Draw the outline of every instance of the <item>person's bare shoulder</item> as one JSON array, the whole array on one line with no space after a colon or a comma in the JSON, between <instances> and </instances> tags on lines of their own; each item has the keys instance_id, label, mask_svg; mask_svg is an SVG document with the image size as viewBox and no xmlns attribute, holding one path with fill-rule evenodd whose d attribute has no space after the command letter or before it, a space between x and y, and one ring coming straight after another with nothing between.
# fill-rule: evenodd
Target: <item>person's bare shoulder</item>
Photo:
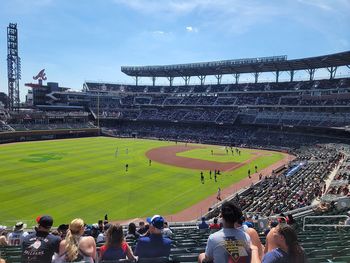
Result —
<instances>
[{"instance_id":1,"label":"person's bare shoulder","mask_svg":"<svg viewBox=\"0 0 350 263\"><path fill-rule=\"evenodd\" d=\"M95 239L91 236L86 236L82 238L81 242L85 242L89 244L96 244L95 241Z\"/></svg>"}]
</instances>

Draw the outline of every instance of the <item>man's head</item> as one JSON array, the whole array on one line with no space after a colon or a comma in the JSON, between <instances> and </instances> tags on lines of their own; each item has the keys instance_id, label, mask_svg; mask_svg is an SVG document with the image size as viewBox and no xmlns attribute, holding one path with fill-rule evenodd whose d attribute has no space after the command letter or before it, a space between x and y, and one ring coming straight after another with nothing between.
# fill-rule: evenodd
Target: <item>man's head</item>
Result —
<instances>
[{"instance_id":1,"label":"man's head","mask_svg":"<svg viewBox=\"0 0 350 263\"><path fill-rule=\"evenodd\" d=\"M27 225L22 222L17 222L15 225L13 230L17 232L22 231L23 231L23 230L26 226Z\"/></svg>"},{"instance_id":2,"label":"man's head","mask_svg":"<svg viewBox=\"0 0 350 263\"><path fill-rule=\"evenodd\" d=\"M61 238L65 238L66 235L68 230L69 226L68 224L61 224L57 229L58 233Z\"/></svg>"},{"instance_id":3,"label":"man's head","mask_svg":"<svg viewBox=\"0 0 350 263\"><path fill-rule=\"evenodd\" d=\"M160 234L162 229L164 228L164 221L165 221L163 217L159 215L155 215L152 217L147 218L147 222L149 223L149 229L151 234Z\"/></svg>"},{"instance_id":4,"label":"man's head","mask_svg":"<svg viewBox=\"0 0 350 263\"><path fill-rule=\"evenodd\" d=\"M0 225L0 236L6 233L7 226L6 228L6 226Z\"/></svg>"},{"instance_id":5,"label":"man's head","mask_svg":"<svg viewBox=\"0 0 350 263\"><path fill-rule=\"evenodd\" d=\"M141 221L139 223L139 228L142 229L145 227L145 222Z\"/></svg>"},{"instance_id":6,"label":"man's head","mask_svg":"<svg viewBox=\"0 0 350 263\"><path fill-rule=\"evenodd\" d=\"M42 215L44 216L38 216L36 219L37 224L38 222L38 229L41 231L49 231L53 224L53 220L51 216L47 215Z\"/></svg>"},{"instance_id":7,"label":"man's head","mask_svg":"<svg viewBox=\"0 0 350 263\"><path fill-rule=\"evenodd\" d=\"M238 222L242 217L243 215L240 208L237 206L236 206L234 202L230 201L223 203L221 209L221 213L223 220L224 227L234 227L234 223Z\"/></svg>"}]
</instances>

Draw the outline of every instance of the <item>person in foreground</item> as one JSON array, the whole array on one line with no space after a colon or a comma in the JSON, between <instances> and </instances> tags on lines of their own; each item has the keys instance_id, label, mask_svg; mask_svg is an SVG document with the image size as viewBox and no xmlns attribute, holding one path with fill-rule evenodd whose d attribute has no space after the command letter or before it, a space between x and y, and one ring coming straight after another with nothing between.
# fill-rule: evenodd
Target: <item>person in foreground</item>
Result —
<instances>
[{"instance_id":1,"label":"person in foreground","mask_svg":"<svg viewBox=\"0 0 350 263\"><path fill-rule=\"evenodd\" d=\"M305 263L306 259L305 254L302 248L298 243L297 239L297 235L294 229L290 226L286 224L279 224L279 225L271 229L267 236L265 250L266 253L262 259L262 263ZM258 248L252 244L252 263L259 263L261 262L258 255Z\"/></svg>"},{"instance_id":2,"label":"person in foreground","mask_svg":"<svg viewBox=\"0 0 350 263\"><path fill-rule=\"evenodd\" d=\"M108 229L106 233L106 243L100 248L100 252L99 261L106 260L110 261L114 261L122 259L126 259L126 258L131 261L137 261L137 259L134 255L129 245L125 242L124 238L123 229L119 224L116 225L112 224Z\"/></svg>"},{"instance_id":3,"label":"person in foreground","mask_svg":"<svg viewBox=\"0 0 350 263\"><path fill-rule=\"evenodd\" d=\"M249 235L241 230L235 228L235 223L239 222L243 216L240 208L236 206L234 202L230 201L223 203L221 209L221 213L223 222L223 229L220 230L210 235L208 239L206 248L205 253L200 254L198 258L199 263L209 262L232 263L250 263L251 257L251 252L250 248L251 242Z\"/></svg>"},{"instance_id":4,"label":"person in foreground","mask_svg":"<svg viewBox=\"0 0 350 263\"><path fill-rule=\"evenodd\" d=\"M81 236L84 234L84 221L79 218L71 221L69 225L69 229L65 239L61 241L59 249L59 253L58 257L54 261L55 263L81 261L93 263L96 256L96 244L94 238L90 236L85 237Z\"/></svg>"},{"instance_id":5,"label":"person in foreground","mask_svg":"<svg viewBox=\"0 0 350 263\"><path fill-rule=\"evenodd\" d=\"M140 237L136 245L135 251L135 255L141 258L167 257L169 257L170 253L171 245L171 240L168 238L162 236L162 230L164 227L164 218L159 215L155 215L151 218L147 218L147 222L149 223L149 231L150 235L146 237Z\"/></svg>"},{"instance_id":6,"label":"person in foreground","mask_svg":"<svg viewBox=\"0 0 350 263\"><path fill-rule=\"evenodd\" d=\"M51 216L46 215L44 216L39 216L36 220L38 224L34 232L24 237L22 244L22 263L38 262L47 263L51 263L53 254L59 252L59 246L61 239L57 236L55 236L49 233L51 228L53 224L53 220Z\"/></svg>"}]
</instances>

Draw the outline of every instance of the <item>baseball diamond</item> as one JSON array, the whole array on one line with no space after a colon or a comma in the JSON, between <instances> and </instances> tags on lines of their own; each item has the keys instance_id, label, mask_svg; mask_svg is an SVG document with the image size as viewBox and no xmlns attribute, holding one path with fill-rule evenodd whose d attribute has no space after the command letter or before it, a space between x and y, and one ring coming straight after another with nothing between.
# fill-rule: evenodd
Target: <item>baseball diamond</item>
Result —
<instances>
[{"instance_id":1,"label":"baseball diamond","mask_svg":"<svg viewBox=\"0 0 350 263\"><path fill-rule=\"evenodd\" d=\"M218 186L224 189L223 194L228 195L229 189L242 182L241 186L248 186L255 180L242 181L247 175L247 171L257 165L260 171L277 164L281 165L288 160L288 154L263 150L240 148L241 155L227 155L223 146L177 143L173 142L137 139L125 139L102 137L31 142L0 145L0 170L2 181L8 186L1 191L2 209L0 220L5 221L12 218L18 218L31 221L39 212L53 215L58 223L65 222L78 214L86 218L87 222L93 222L97 215L108 214L113 221L144 217L157 211L166 215L171 215L175 218L191 220L197 218L207 210L210 197L215 194ZM215 183L209 176L209 170L221 170ZM183 211L203 201L199 209L180 215ZM200 171L204 171L205 183L200 184ZM211 149L217 154L211 156ZM91 215L91 206L95 212ZM128 171L124 170L127 163ZM178 156L182 153L188 156Z\"/></svg>"}]
</instances>

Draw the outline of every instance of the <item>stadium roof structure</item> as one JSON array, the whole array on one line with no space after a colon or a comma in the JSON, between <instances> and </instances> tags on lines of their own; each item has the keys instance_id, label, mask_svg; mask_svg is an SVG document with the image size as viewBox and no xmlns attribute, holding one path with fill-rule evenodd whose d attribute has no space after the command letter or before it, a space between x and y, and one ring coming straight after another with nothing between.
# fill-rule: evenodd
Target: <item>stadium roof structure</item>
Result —
<instances>
[{"instance_id":1,"label":"stadium roof structure","mask_svg":"<svg viewBox=\"0 0 350 263\"><path fill-rule=\"evenodd\" d=\"M315 70L321 68L327 68L330 74L330 79L334 78L338 66L350 66L350 51L321 56L288 60L286 56L278 56L255 58L240 59L198 63L180 64L157 66L122 66L121 71L130 76L135 77L137 86L139 77L151 77L155 86L156 77L167 77L171 86L175 77L180 77L184 79L186 86L189 82L191 76L197 76L201 81L202 86L207 75L214 75L217 79L219 85L221 82L222 75L229 74L233 74L236 79L236 83L238 83L239 75L245 73L253 73L257 84L260 73L265 72L275 72L276 78L276 82L278 82L280 72L286 71L290 73L290 80L293 81L295 71L302 70L306 70L309 74L311 81L314 77Z\"/></svg>"}]
</instances>

